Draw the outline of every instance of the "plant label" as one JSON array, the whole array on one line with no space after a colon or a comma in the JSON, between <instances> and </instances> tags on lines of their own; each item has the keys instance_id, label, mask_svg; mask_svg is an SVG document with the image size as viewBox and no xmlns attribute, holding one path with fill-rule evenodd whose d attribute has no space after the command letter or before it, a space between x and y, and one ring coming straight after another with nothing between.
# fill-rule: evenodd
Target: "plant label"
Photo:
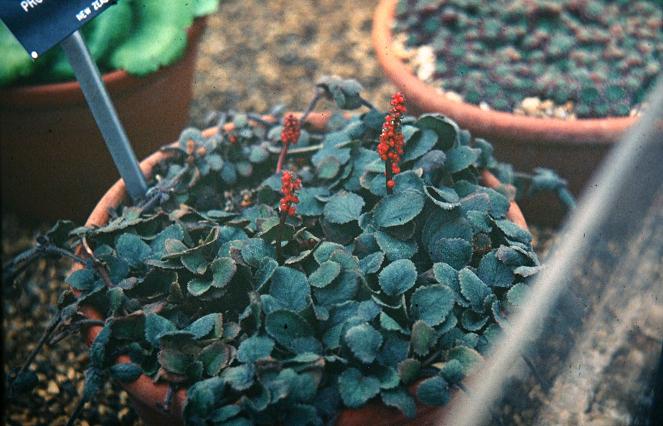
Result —
<instances>
[{"instance_id":1,"label":"plant label","mask_svg":"<svg viewBox=\"0 0 663 426\"><path fill-rule=\"evenodd\" d=\"M4 0L0 2L0 18L34 60L101 13L114 4L118 0Z\"/></svg>"}]
</instances>

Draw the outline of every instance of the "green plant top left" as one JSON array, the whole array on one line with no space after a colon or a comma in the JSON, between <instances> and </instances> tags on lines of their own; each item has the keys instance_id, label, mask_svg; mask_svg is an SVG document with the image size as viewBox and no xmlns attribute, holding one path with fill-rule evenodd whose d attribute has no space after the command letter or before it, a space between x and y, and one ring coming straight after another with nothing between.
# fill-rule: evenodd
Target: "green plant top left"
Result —
<instances>
[{"instance_id":1,"label":"green plant top left","mask_svg":"<svg viewBox=\"0 0 663 426\"><path fill-rule=\"evenodd\" d=\"M155 180L144 203L125 206L102 227L77 228L63 221L41 239L42 246L85 247L88 254L83 266L65 280L79 295L67 290L61 299L62 312L75 319L80 306L93 306L105 319L102 330L91 345L84 398L92 397L105 376L131 382L144 373L156 382L188 390L184 416L187 424L328 424L345 407L355 408L377 400L412 417L417 403L443 405L498 335L510 312L521 303L531 276L541 269L528 232L506 219L511 197L511 168L495 161L490 144L458 128L454 122L439 115L400 116L397 130L403 133L404 150L389 194L384 163L377 151L386 114L373 109L349 119L333 115L326 131L283 131L283 126L251 115L234 114L230 131L224 113L217 134L206 138L196 128L183 131L178 146L164 149L171 156L154 169ZM357 82L327 78L317 88L344 109L363 105ZM281 173L274 173L282 137L299 134ZM538 172L528 187L558 189L564 183L550 171ZM488 168L505 180L503 186L494 190L481 184L481 171ZM119 354L129 355L131 363L115 364ZM408 389L416 383L414 396Z\"/></svg>"},{"instance_id":2,"label":"green plant top left","mask_svg":"<svg viewBox=\"0 0 663 426\"><path fill-rule=\"evenodd\" d=\"M178 60L184 53L187 43L187 30L191 25L194 18L214 13L218 7L219 0L195 0L191 1L171 0L119 0L116 4L82 28L83 36L92 55L102 72L121 69L133 75L142 76L153 72ZM34 62L10 32L4 24L0 24L0 50L4 59L0 62L0 86L24 85L73 80L73 71L60 48L54 48L45 55Z\"/></svg>"}]
</instances>

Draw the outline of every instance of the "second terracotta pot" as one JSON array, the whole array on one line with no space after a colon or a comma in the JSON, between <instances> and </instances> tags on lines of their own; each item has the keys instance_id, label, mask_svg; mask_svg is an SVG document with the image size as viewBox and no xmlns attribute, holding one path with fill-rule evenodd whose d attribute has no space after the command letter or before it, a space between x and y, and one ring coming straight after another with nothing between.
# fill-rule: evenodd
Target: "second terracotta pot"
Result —
<instances>
[{"instance_id":1,"label":"second terracotta pot","mask_svg":"<svg viewBox=\"0 0 663 426\"><path fill-rule=\"evenodd\" d=\"M627 128L637 120L633 117L611 117L600 119L588 119L568 120L527 117L499 111L484 111L475 105L450 100L434 87L420 80L396 54L393 48L392 28L396 6L399 0L381 0L376 9L373 20L372 41L378 61L387 77L405 94L408 103L416 113L438 112L448 116L457 122L460 127L468 129L473 135L487 139L494 145L496 157L513 164L519 171L530 172L536 167L552 168L568 181L569 187L574 194L578 195L606 154ZM565 213L565 209L554 197L545 195L522 201L522 207L531 222L548 225L559 224Z\"/></svg>"},{"instance_id":2,"label":"second terracotta pot","mask_svg":"<svg viewBox=\"0 0 663 426\"><path fill-rule=\"evenodd\" d=\"M77 82L70 82L0 89L0 145L2 161L2 199L4 208L37 220L50 221L65 218L81 221L85 219L84 213L90 210L103 193L119 176ZM189 30L187 49L183 58L171 65L145 77L132 77L124 71L115 71L103 75L104 82L139 159L156 150L166 140L175 140L188 119L198 42L205 27L205 17L196 20Z\"/></svg>"}]
</instances>

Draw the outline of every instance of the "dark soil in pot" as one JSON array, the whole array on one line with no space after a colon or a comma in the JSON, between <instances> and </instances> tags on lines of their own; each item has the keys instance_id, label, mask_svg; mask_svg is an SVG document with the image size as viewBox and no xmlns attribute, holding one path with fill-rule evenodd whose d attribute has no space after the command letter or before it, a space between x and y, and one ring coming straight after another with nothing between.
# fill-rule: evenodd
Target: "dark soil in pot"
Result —
<instances>
[{"instance_id":1,"label":"dark soil in pot","mask_svg":"<svg viewBox=\"0 0 663 426\"><path fill-rule=\"evenodd\" d=\"M485 2L458 0L427 2L399 0L394 27L395 36L416 52L414 59L419 77L441 87L445 92L453 92L469 103L498 110L533 116L546 116L564 119L633 115L637 112L645 94L660 70L660 59L663 54L663 11L657 2L648 0L628 1L599 0L583 1L572 0L531 2L516 0Z\"/></svg>"}]
</instances>

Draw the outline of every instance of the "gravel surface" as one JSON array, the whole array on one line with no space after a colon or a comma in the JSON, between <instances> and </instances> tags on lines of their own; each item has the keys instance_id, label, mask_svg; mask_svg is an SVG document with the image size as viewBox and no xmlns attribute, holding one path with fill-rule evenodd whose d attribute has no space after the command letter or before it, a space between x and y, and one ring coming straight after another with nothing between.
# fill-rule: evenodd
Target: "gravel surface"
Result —
<instances>
[{"instance_id":1,"label":"gravel surface","mask_svg":"<svg viewBox=\"0 0 663 426\"><path fill-rule=\"evenodd\" d=\"M293 110L304 108L311 96L316 79L326 74L354 77L364 85L366 98L380 107L385 107L394 88L383 76L373 56L370 44L371 17L376 1L325 0L317 1L292 0L263 2L257 1L223 0L219 14L209 17L207 30L201 44L190 121L193 126L204 126L209 111L229 109L264 112L278 102ZM30 394L20 396L6 406L6 425L64 425L72 411L82 387L83 372L88 356L85 344L75 335L52 347L47 346L30 366L40 379L40 385ZM51 318L58 294L64 287L63 280L69 267L67 262L51 262L41 261L29 269L20 283L22 290L3 287L3 318L5 374L20 366L32 349ZM86 405L76 425L142 425L128 402L127 394L116 385L108 383L94 403ZM48 224L26 223L10 213L4 213L2 219L2 261L30 246L37 233L48 229ZM549 230L534 229L539 252L549 246L553 233ZM322 102L321 109L331 106Z\"/></svg>"}]
</instances>

